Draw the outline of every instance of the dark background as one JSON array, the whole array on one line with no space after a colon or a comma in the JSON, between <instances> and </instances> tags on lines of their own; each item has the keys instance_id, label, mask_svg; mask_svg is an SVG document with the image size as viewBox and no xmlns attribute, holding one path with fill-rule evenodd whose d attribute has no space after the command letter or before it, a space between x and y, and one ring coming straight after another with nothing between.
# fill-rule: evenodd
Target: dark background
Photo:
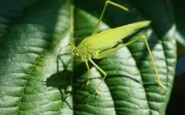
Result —
<instances>
[{"instance_id":1,"label":"dark background","mask_svg":"<svg viewBox=\"0 0 185 115\"><path fill-rule=\"evenodd\" d=\"M177 67L176 74L174 82L174 85L171 96L167 109L166 115L185 115L185 49L183 45L183 42L179 42L178 45L178 54ZM175 21L177 25L177 28L181 35L182 39L185 39L185 1L183 0L172 0L173 9Z\"/></svg>"}]
</instances>

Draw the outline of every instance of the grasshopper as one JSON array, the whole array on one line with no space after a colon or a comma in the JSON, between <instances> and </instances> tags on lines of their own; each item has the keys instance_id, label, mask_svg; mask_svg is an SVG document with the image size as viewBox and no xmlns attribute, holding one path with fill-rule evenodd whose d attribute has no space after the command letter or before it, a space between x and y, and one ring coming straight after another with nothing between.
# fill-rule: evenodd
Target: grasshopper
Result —
<instances>
[{"instance_id":1,"label":"grasshopper","mask_svg":"<svg viewBox=\"0 0 185 115\"><path fill-rule=\"evenodd\" d=\"M104 7L99 20L93 32L92 31L92 35L87 37L82 41L80 43L77 47L73 46L72 53L73 55L81 57L82 59L85 63L88 70L88 73L90 73L90 68L88 62L89 61L91 62L93 66L97 68L103 75L103 79L102 80L97 86L95 90L96 90L97 94L99 94L98 88L102 82L106 77L107 76L106 72L99 67L92 59L100 59L106 57L111 54L112 54L121 48L125 47L133 43L138 40L143 40L147 48L147 50L149 53L150 58L152 63L153 68L156 75L156 80L160 87L165 88L165 86L161 83L159 74L149 46L146 36L142 35L139 37L135 39L124 44L118 45L117 44L122 40L132 34L145 27L149 26L151 22L149 21L143 21L137 22L130 24L103 31L104 32L97 33L97 29L102 19L108 4L110 4L117 7L122 9L126 11L128 11L128 8L116 3L109 0L106 0L104 6Z\"/></svg>"}]
</instances>

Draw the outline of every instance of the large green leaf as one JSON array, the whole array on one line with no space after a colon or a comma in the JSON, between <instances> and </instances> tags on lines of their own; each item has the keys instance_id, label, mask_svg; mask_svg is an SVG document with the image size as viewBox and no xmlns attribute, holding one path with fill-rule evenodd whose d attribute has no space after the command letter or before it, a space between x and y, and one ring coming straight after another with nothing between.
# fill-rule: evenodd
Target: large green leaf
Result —
<instances>
[{"instance_id":1,"label":"large green leaf","mask_svg":"<svg viewBox=\"0 0 185 115\"><path fill-rule=\"evenodd\" d=\"M85 37L90 35L94 26L97 22L103 5L104 0L95 0L91 1L83 0L75 0L75 2L68 0L36 0L34 1L25 1L22 5L21 3L14 8L4 7L0 16L0 23L4 26L0 26L0 86L0 114L15 115L24 114L28 115L39 114L43 115L45 114L50 115L56 114L69 115L73 114L86 115L92 114L99 115L112 115L116 114L125 115L157 115L155 114L164 115L171 91L175 67L176 57L176 46L174 37L175 29L172 21L160 21L155 19L160 18L168 20L172 20L171 16L161 14L160 17L154 12L149 12L150 4L142 4L126 2L121 4L128 6L131 11L126 13L117 8L109 7L104 18L105 23L101 23L99 30L102 31L111 27L115 27L141 20L150 20L153 22L150 27L139 32L134 36L125 42L135 38L141 34L146 34L162 81L168 89L165 90L160 88L155 80L156 76L150 61L149 56L143 41L139 41L127 47L121 49L112 55L100 60L94 60L108 75L104 82L99 86L100 95L96 95L95 90L96 86L101 80L101 74L91 64L91 75L88 74L84 63L81 59L71 56L69 44L74 41L77 46ZM168 9L166 2L155 2L152 4L162 12L166 12L171 13ZM16 9L19 10L14 15L10 14ZM87 85L87 77L91 78ZM142 3L147 3L146 0L142 0ZM1 1L1 5L6 3ZM161 9L161 6L166 7Z\"/></svg>"}]
</instances>

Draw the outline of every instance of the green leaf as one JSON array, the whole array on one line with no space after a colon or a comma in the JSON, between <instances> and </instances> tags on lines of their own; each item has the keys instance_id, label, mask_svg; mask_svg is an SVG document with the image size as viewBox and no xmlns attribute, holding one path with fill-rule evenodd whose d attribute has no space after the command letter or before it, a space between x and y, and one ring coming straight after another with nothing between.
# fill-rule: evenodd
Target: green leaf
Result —
<instances>
[{"instance_id":1,"label":"green leaf","mask_svg":"<svg viewBox=\"0 0 185 115\"><path fill-rule=\"evenodd\" d=\"M171 91L176 61L176 46L174 36L176 31L171 21L157 22L154 18L159 18L159 16L153 12L144 14L148 8L146 4L142 4L138 5L129 1L123 3L118 0L117 2L126 6L132 11L126 12L112 6L109 6L104 17L104 21L99 28L100 31L107 29L143 20L150 20L154 23L148 28L144 29L126 40L125 42L135 38L141 34L146 34L162 81L168 90L161 89L155 81L156 77L143 41L139 41L127 47L121 49L112 55L100 60L94 60L108 75L99 88L101 94L96 96L95 89L103 77L96 68L91 65L91 75L87 74L87 69L84 62L81 59L71 56L69 43L73 42L77 45L86 37L90 35L94 26L97 22L103 6L104 0L95 0L91 1L83 0L75 0L74 5L72 0L36 0L34 1L25 1L24 4L16 6L15 9L23 8L18 12L8 18L4 15L0 14L0 24L5 26L1 27L0 40L0 114L13 115L46 115L73 115L71 114L88 115L90 114L95 115L146 115L157 114L164 115ZM168 8L165 3L157 2L156 6L160 11L172 13L165 9L159 9L163 6ZM4 7L3 14L9 13L9 9ZM167 20L173 18L167 15L162 16ZM5 24L2 20L2 18L8 21ZM139 6L147 8L139 10ZM91 78L87 83L87 77ZM3 1L1 4L5 4ZM151 18L149 14L153 16Z\"/></svg>"},{"instance_id":2,"label":"green leaf","mask_svg":"<svg viewBox=\"0 0 185 115\"><path fill-rule=\"evenodd\" d=\"M62 88L55 87L51 86L53 81L59 81L56 79L48 79L51 77L59 75L62 73L67 73L63 75L68 75L72 72L70 70L66 70L66 72L59 72L64 69L61 64L57 65L58 56L60 52L61 48L69 44L70 28L70 14L69 16L71 3L68 1L55 1L45 0L47 1L38 2L29 8L25 9L21 16L10 24L3 36L2 34L0 45L0 95L0 102L1 114L11 115L38 114L56 114L64 113L69 114L72 112L63 100L62 92L64 92ZM61 76L61 83L67 83L71 79L69 75L67 79ZM65 84L60 86L62 87L66 86ZM65 80L66 82L62 81Z\"/></svg>"}]
</instances>

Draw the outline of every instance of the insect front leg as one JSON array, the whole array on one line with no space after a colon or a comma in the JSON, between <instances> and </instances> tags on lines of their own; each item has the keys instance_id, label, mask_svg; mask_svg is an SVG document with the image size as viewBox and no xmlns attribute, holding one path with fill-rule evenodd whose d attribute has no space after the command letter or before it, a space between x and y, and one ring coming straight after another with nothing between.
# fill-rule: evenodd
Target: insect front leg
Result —
<instances>
[{"instance_id":1,"label":"insect front leg","mask_svg":"<svg viewBox=\"0 0 185 115\"><path fill-rule=\"evenodd\" d=\"M129 11L129 9L124 6L121 5L117 3L113 2L110 0L106 0L102 11L101 15L97 24L96 24L92 33L92 35L97 33L98 32L98 28L100 24L100 23L102 20L108 5L109 4L110 4L117 7L126 11Z\"/></svg>"},{"instance_id":2,"label":"insect front leg","mask_svg":"<svg viewBox=\"0 0 185 115\"><path fill-rule=\"evenodd\" d=\"M85 60L85 63L88 70L88 75L90 75L91 74L90 69L88 62L88 60ZM90 84L89 83L89 76L87 79L86 85Z\"/></svg>"},{"instance_id":3,"label":"insect front leg","mask_svg":"<svg viewBox=\"0 0 185 115\"><path fill-rule=\"evenodd\" d=\"M99 96L99 87L106 77L107 76L106 72L99 67L90 57L89 60L93 65L94 66L101 72L104 76L100 83L99 83L96 88L96 92Z\"/></svg>"},{"instance_id":4,"label":"insect front leg","mask_svg":"<svg viewBox=\"0 0 185 115\"><path fill-rule=\"evenodd\" d=\"M89 68L88 60L85 60L85 63L88 70L88 74L90 74L90 66Z\"/></svg>"}]
</instances>

